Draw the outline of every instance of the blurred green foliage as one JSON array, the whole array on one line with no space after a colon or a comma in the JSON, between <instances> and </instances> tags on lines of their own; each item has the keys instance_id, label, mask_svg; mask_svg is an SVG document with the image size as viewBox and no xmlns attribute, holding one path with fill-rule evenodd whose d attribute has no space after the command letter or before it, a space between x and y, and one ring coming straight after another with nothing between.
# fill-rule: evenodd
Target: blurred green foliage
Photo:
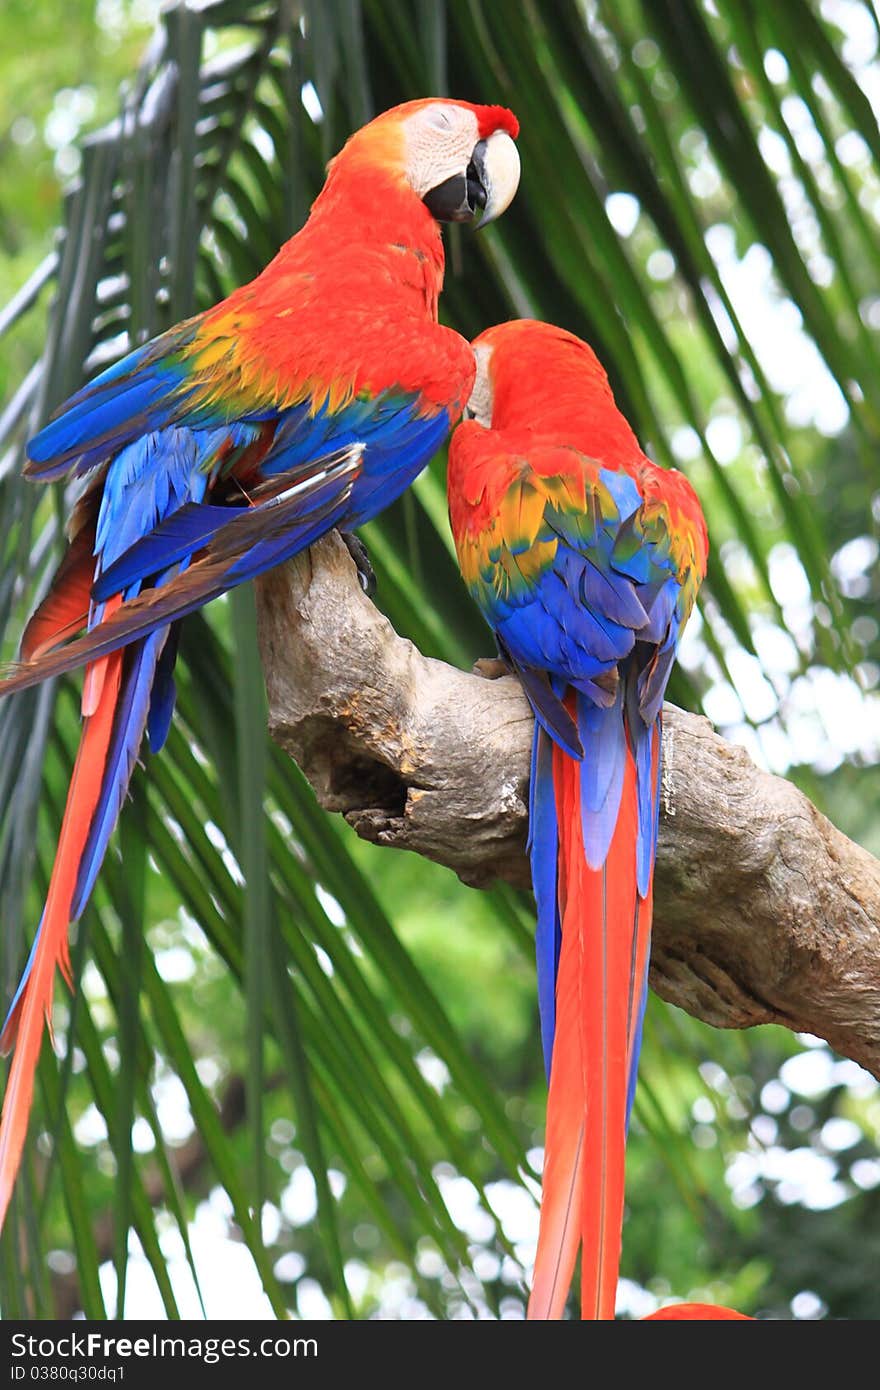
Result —
<instances>
[{"instance_id":1,"label":"blurred green foliage","mask_svg":"<svg viewBox=\"0 0 880 1390\"><path fill-rule=\"evenodd\" d=\"M118 114L120 84L134 72L153 27L158 5L142 0L56 0L6 0L0 11L0 305L8 302L55 243L61 192L80 168L79 137ZM40 352L45 325L36 314L23 321L0 355L0 399L5 400Z\"/></svg>"}]
</instances>

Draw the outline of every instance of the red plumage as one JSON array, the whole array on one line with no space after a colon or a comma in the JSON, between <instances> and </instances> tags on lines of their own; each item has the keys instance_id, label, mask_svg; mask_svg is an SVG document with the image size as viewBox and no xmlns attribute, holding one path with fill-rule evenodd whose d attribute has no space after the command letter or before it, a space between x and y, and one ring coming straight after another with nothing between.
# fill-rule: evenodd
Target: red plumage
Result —
<instances>
[{"instance_id":1,"label":"red plumage","mask_svg":"<svg viewBox=\"0 0 880 1390\"><path fill-rule=\"evenodd\" d=\"M590 869L584 860L580 797L580 764L558 747L553 751L553 776L559 828L558 890L562 927L562 946L556 992L556 1034L548 1093L541 1225L528 1315L532 1320L562 1317L579 1247L590 1253L581 1266L582 1318L613 1319L623 1220L627 1089L637 1018L635 980L642 979L650 934L651 900L638 897L634 848L637 831L635 762L628 752L618 815L606 862L600 870ZM584 1108L572 1103L578 1094L584 1096Z\"/></svg>"},{"instance_id":2,"label":"red plumage","mask_svg":"<svg viewBox=\"0 0 880 1390\"><path fill-rule=\"evenodd\" d=\"M171 624L206 601L288 559L334 526L353 531L397 498L428 462L463 409L475 372L469 344L436 317L445 264L439 222L503 213L517 187L516 119L503 109L437 98L412 102L377 117L353 136L332 163L308 221L256 279L214 307L139 347L87 384L28 443L27 476L48 482L72 469L93 479L74 510L68 554L24 636L21 664L0 686L1 696L87 663L82 698L83 730L42 923L1 1039L6 1049L18 1038L0 1124L0 1221L2 1225L22 1150L44 1020L50 1013L55 965L68 975L67 928L94 884L148 724L152 743L162 744L173 707L173 644L166 644Z\"/></svg>"},{"instance_id":3,"label":"red plumage","mask_svg":"<svg viewBox=\"0 0 880 1390\"><path fill-rule=\"evenodd\" d=\"M530 797L530 852L538 915L536 939L542 1032L549 1082L541 1220L528 1317L561 1318L579 1249L584 1319L613 1319L624 1205L625 1145L646 992L659 786L661 705L678 638L705 572L707 539L698 501L684 476L651 464L614 401L606 374L588 345L553 325L524 320L489 328L473 345L479 368L467 419L452 438L448 479L450 517L463 577L496 634L499 649L520 676L536 717Z\"/></svg>"},{"instance_id":4,"label":"red plumage","mask_svg":"<svg viewBox=\"0 0 880 1390\"><path fill-rule=\"evenodd\" d=\"M91 821L101 793L105 762L112 732L123 659L121 650L102 660L105 669L95 711L85 721L70 785L41 927L40 944L27 985L9 1015L0 1038L0 1052L6 1054L18 1040L6 1088L0 1126L0 1222L6 1213L25 1138L44 1020L50 1020L56 964L70 985L68 929L82 854L89 834Z\"/></svg>"},{"instance_id":5,"label":"red plumage","mask_svg":"<svg viewBox=\"0 0 880 1390\"><path fill-rule=\"evenodd\" d=\"M79 533L70 544L63 561L53 580L49 593L28 622L22 638L20 652L22 661L33 662L85 628L89 613L91 589L94 577L94 524Z\"/></svg>"}]
</instances>

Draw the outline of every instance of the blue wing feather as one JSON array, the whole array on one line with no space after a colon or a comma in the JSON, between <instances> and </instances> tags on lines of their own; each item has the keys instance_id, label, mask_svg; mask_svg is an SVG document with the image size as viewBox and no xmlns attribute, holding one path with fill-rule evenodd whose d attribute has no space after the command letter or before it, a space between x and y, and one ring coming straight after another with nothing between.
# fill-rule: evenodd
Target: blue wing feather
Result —
<instances>
[{"instance_id":1,"label":"blue wing feather","mask_svg":"<svg viewBox=\"0 0 880 1390\"><path fill-rule=\"evenodd\" d=\"M107 461L113 454L145 433L153 433L186 410L186 394L180 391L186 369L173 359L194 337L199 320L195 319L177 326L149 343L137 348L94 378L66 401L49 423L28 442L28 476L47 481L57 478L75 464L79 474Z\"/></svg>"},{"instance_id":2,"label":"blue wing feather","mask_svg":"<svg viewBox=\"0 0 880 1390\"><path fill-rule=\"evenodd\" d=\"M104 567L92 590L93 596L98 602L147 579L167 568L188 558L204 548L220 530L245 511L245 508L187 502L148 534L135 541L111 565Z\"/></svg>"}]
</instances>

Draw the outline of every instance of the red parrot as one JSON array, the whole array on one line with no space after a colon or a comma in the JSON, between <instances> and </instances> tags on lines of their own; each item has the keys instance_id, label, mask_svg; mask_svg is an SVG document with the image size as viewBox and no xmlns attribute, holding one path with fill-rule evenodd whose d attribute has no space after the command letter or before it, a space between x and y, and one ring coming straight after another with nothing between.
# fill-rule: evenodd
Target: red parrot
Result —
<instances>
[{"instance_id":1,"label":"red parrot","mask_svg":"<svg viewBox=\"0 0 880 1390\"><path fill-rule=\"evenodd\" d=\"M537 910L536 948L542 1036L549 1088L540 1232L528 1316L561 1318L579 1246L583 1246L581 1282L583 1318L613 1319L623 1216L625 1143L645 1007L660 774L661 707L678 640L705 573L708 542L699 502L685 477L650 463L613 399L607 377L591 349L574 335L542 322L521 320L490 328L473 342L478 372L464 420L452 438L448 476L450 519L463 578L494 631L500 654L520 677L535 716L530 795L530 855Z\"/></svg>"},{"instance_id":2,"label":"red parrot","mask_svg":"<svg viewBox=\"0 0 880 1390\"><path fill-rule=\"evenodd\" d=\"M28 446L27 476L47 482L69 472L90 477L69 521L69 547L48 595L25 629L21 664L0 689L2 695L85 663L82 733L40 928L0 1038L4 1053L16 1043L0 1123L0 1226L7 1209L24 1142L44 1021L50 1014L56 964L70 981L67 931L88 900L119 812L146 727L153 752L164 742L173 708L177 620L207 600L293 556L334 526L348 532L399 497L445 440L471 390L475 363L468 343L436 319L445 266L440 221L492 220L507 208L518 184L517 120L503 107L428 98L393 108L355 133L331 164L307 222L259 276L218 304L138 348L75 394Z\"/></svg>"},{"instance_id":3,"label":"red parrot","mask_svg":"<svg viewBox=\"0 0 880 1390\"><path fill-rule=\"evenodd\" d=\"M666 1306L640 1320L755 1320L748 1316L723 1306L703 1304L691 1304L684 1303Z\"/></svg>"}]
</instances>

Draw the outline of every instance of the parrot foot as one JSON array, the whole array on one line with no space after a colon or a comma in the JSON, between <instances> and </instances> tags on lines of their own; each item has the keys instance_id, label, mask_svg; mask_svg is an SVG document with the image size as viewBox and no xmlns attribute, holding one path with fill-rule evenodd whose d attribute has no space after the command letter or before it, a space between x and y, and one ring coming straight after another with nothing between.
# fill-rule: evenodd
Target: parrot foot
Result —
<instances>
[{"instance_id":1,"label":"parrot foot","mask_svg":"<svg viewBox=\"0 0 880 1390\"><path fill-rule=\"evenodd\" d=\"M497 679L512 674L512 667L503 658L497 657L477 659L472 668L473 673L491 680Z\"/></svg>"},{"instance_id":2,"label":"parrot foot","mask_svg":"<svg viewBox=\"0 0 880 1390\"><path fill-rule=\"evenodd\" d=\"M348 532L340 532L341 536L354 562L362 590L371 599L375 594L377 586L376 575L371 565L365 545L355 534Z\"/></svg>"}]
</instances>

